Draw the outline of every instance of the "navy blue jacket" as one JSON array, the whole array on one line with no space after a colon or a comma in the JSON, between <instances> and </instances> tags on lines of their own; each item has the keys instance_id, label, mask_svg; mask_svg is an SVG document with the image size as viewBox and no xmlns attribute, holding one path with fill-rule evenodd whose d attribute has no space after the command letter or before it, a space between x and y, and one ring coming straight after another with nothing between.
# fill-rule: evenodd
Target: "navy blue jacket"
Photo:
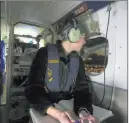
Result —
<instances>
[{"instance_id":1,"label":"navy blue jacket","mask_svg":"<svg viewBox=\"0 0 129 123\"><path fill-rule=\"evenodd\" d=\"M74 110L77 115L80 109L84 109L88 111L89 113L93 114L92 99L92 95L90 91L90 82L85 73L85 70L83 61L81 57L80 58L80 64L78 73L74 88L71 94L67 93L58 93L60 92L54 93L49 93L46 88L44 84L46 72L47 60L47 49L48 48L44 47L40 49L39 49L32 63L29 74L28 78L28 82L25 91L26 98L32 103L30 104L34 104L34 108L37 110L42 111L46 111L48 107L54 103L56 103L61 100L74 98ZM61 41L60 41L57 43L60 55L60 76L61 82L60 86L65 85L64 81L65 77L66 74L64 73L66 72L65 67L66 69L65 65L66 65L68 61L63 48L61 44ZM69 55L77 55L74 52Z\"/></svg>"}]
</instances>

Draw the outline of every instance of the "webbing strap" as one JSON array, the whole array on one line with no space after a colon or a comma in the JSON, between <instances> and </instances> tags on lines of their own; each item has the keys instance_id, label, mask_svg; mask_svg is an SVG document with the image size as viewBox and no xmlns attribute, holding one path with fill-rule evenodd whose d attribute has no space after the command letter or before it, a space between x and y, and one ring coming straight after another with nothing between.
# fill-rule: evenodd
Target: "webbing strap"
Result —
<instances>
[{"instance_id":1,"label":"webbing strap","mask_svg":"<svg viewBox=\"0 0 129 123\"><path fill-rule=\"evenodd\" d=\"M59 78L59 54L57 49L57 45L55 44L50 44L47 46L48 56L48 63L46 75L45 81L48 89L53 92L58 91L59 91L59 81L60 83Z\"/></svg>"},{"instance_id":2,"label":"webbing strap","mask_svg":"<svg viewBox=\"0 0 129 123\"><path fill-rule=\"evenodd\" d=\"M69 89L72 85L73 86L75 79L76 79L79 67L79 57L75 56L77 57L74 57L70 58L69 68L68 77L67 84L65 88L65 91L69 91Z\"/></svg>"},{"instance_id":3,"label":"webbing strap","mask_svg":"<svg viewBox=\"0 0 129 123\"><path fill-rule=\"evenodd\" d=\"M50 44L47 46L48 52L48 63L47 70L46 74L45 81L46 84L48 89L52 92L58 92L62 91L64 92L69 91L70 87L73 86L74 82L74 81L76 78L78 72L79 66L79 57L78 55L74 56L72 56L70 57L70 61L68 65L69 66L68 69L68 75L67 77L69 78L64 79L68 81L64 82L67 84L65 84L66 86L62 89L64 90L60 90L60 85L61 79L60 81L59 65L60 60L59 53L57 47L57 45L55 44Z\"/></svg>"}]
</instances>

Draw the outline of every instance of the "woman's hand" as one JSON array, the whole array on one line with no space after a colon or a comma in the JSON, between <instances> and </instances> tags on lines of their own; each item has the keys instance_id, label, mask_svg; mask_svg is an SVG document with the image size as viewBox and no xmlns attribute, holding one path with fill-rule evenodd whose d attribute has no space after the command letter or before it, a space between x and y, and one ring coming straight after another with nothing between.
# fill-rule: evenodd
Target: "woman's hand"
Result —
<instances>
[{"instance_id":1,"label":"woman's hand","mask_svg":"<svg viewBox=\"0 0 129 123\"><path fill-rule=\"evenodd\" d=\"M72 113L68 111L64 111L60 113L60 116L58 120L61 122L59 123L74 123L75 121L75 119L73 117L73 113Z\"/></svg>"},{"instance_id":2,"label":"woman's hand","mask_svg":"<svg viewBox=\"0 0 129 123\"><path fill-rule=\"evenodd\" d=\"M57 120L61 123L74 123L76 119L76 117L72 112L68 111L62 111L52 106L51 106L47 109L46 113L53 118Z\"/></svg>"},{"instance_id":3,"label":"woman's hand","mask_svg":"<svg viewBox=\"0 0 129 123\"><path fill-rule=\"evenodd\" d=\"M94 116L89 114L84 111L81 111L79 114L80 119L81 123L100 123L100 121L95 117Z\"/></svg>"}]
</instances>

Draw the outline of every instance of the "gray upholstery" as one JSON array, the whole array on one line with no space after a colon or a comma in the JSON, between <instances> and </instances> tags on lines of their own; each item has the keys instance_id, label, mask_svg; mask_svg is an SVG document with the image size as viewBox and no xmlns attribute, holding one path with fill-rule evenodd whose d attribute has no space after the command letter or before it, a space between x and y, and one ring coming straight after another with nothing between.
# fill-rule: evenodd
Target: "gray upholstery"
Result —
<instances>
[{"instance_id":1,"label":"gray upholstery","mask_svg":"<svg viewBox=\"0 0 129 123\"><path fill-rule=\"evenodd\" d=\"M30 109L30 113L33 123L59 123L59 122L52 118L53 117L47 116L43 116L35 110L32 108ZM97 117L100 121L102 121L112 116L113 116L112 112L108 110L98 107L93 105L94 112L93 115ZM57 104L55 104L56 108L63 110L66 110L73 111L73 99L71 100L63 100L61 101Z\"/></svg>"}]
</instances>

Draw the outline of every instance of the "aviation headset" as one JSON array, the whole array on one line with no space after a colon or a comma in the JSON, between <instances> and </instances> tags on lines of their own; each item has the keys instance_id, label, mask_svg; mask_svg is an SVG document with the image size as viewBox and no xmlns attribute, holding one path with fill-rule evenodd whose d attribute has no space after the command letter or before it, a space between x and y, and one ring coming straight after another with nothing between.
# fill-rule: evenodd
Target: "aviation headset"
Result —
<instances>
[{"instance_id":1,"label":"aviation headset","mask_svg":"<svg viewBox=\"0 0 129 123\"><path fill-rule=\"evenodd\" d=\"M84 33L84 28L82 27L78 24L77 25L77 21L74 19L73 18L71 22L73 23L68 22L68 24L66 24L66 25L62 31L61 36L63 40L68 40L72 43L76 43L80 38L82 33Z\"/></svg>"}]
</instances>

